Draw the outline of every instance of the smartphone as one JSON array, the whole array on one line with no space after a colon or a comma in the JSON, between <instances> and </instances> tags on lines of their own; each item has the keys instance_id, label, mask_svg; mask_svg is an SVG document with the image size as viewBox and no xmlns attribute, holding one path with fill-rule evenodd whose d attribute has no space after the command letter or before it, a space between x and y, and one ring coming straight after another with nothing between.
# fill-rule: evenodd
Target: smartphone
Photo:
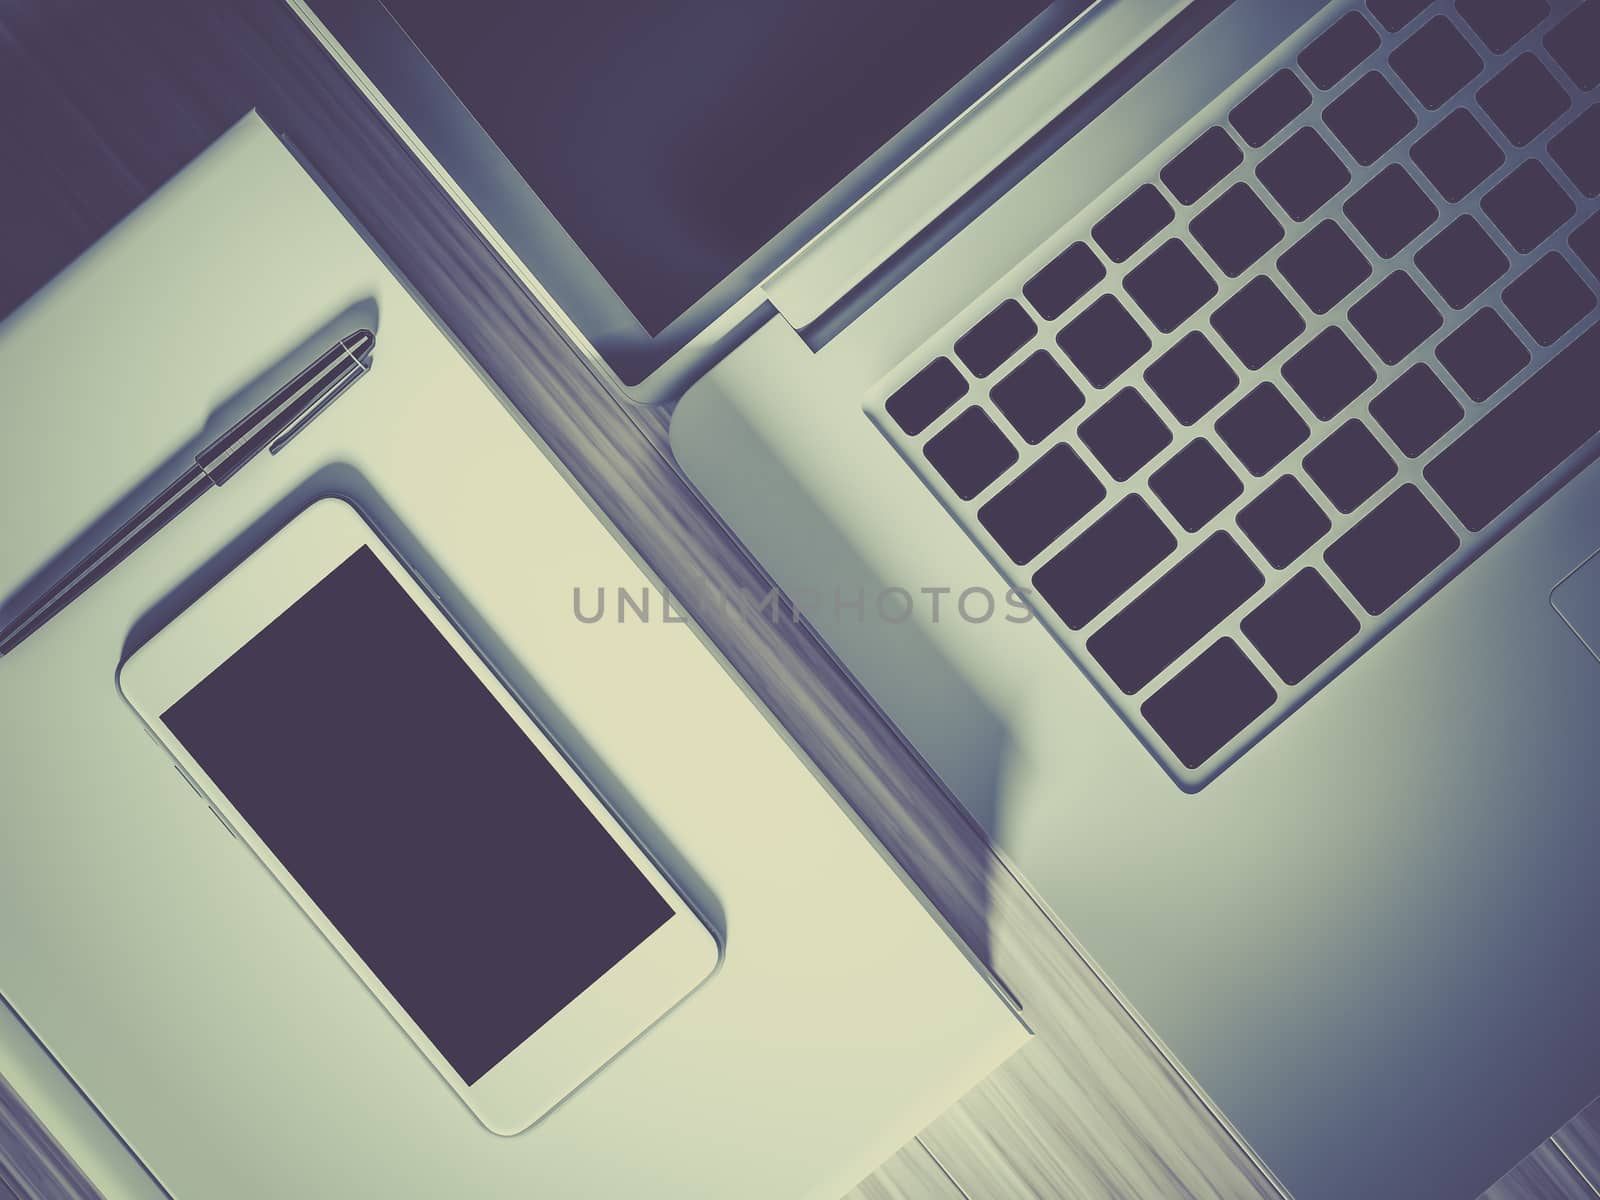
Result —
<instances>
[{"instance_id":1,"label":"smartphone","mask_svg":"<svg viewBox=\"0 0 1600 1200\"><path fill-rule=\"evenodd\" d=\"M324 498L306 509L128 658L118 672L119 689L191 786L305 913L485 1128L506 1135L525 1130L693 991L718 965L718 942L682 896L396 555L348 501Z\"/></svg>"}]
</instances>

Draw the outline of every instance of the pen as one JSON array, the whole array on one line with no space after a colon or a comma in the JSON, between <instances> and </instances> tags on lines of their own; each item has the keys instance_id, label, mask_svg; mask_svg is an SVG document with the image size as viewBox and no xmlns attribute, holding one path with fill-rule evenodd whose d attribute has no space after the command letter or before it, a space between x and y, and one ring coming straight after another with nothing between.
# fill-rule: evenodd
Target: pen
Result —
<instances>
[{"instance_id":1,"label":"pen","mask_svg":"<svg viewBox=\"0 0 1600 1200\"><path fill-rule=\"evenodd\" d=\"M275 454L342 392L368 371L376 335L364 328L337 341L297 375L195 455L194 463L105 539L0 631L0 656L8 653L105 575L209 489L223 484L264 449Z\"/></svg>"}]
</instances>

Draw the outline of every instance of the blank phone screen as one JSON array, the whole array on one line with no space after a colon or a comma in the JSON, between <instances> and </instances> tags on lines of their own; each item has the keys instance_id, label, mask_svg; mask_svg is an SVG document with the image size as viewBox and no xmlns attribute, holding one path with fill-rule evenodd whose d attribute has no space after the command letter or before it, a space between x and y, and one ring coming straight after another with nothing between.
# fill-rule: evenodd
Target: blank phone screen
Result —
<instances>
[{"instance_id":1,"label":"blank phone screen","mask_svg":"<svg viewBox=\"0 0 1600 1200\"><path fill-rule=\"evenodd\" d=\"M469 1084L477 1080L670 918L671 908L369 548L357 550L165 712L161 719L459 1075Z\"/></svg>"}]
</instances>

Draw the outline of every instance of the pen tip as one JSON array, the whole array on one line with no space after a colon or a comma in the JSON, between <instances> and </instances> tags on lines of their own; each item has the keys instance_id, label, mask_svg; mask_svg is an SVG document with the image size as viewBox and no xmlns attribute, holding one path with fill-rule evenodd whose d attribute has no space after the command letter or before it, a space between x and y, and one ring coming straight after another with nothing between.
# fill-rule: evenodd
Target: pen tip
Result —
<instances>
[{"instance_id":1,"label":"pen tip","mask_svg":"<svg viewBox=\"0 0 1600 1200\"><path fill-rule=\"evenodd\" d=\"M375 344L375 334L369 329L361 329L342 339L342 344L348 352L365 363Z\"/></svg>"}]
</instances>

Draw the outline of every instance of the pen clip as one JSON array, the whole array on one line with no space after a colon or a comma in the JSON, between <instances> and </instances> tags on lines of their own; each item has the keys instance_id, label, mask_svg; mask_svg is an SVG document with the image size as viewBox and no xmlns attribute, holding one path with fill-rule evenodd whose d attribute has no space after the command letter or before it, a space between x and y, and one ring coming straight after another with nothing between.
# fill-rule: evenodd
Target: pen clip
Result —
<instances>
[{"instance_id":1,"label":"pen clip","mask_svg":"<svg viewBox=\"0 0 1600 1200\"><path fill-rule=\"evenodd\" d=\"M268 446L269 453L276 455L318 415L322 412L345 390L371 368L344 347L349 360L338 378L330 384L318 401L296 417Z\"/></svg>"}]
</instances>

